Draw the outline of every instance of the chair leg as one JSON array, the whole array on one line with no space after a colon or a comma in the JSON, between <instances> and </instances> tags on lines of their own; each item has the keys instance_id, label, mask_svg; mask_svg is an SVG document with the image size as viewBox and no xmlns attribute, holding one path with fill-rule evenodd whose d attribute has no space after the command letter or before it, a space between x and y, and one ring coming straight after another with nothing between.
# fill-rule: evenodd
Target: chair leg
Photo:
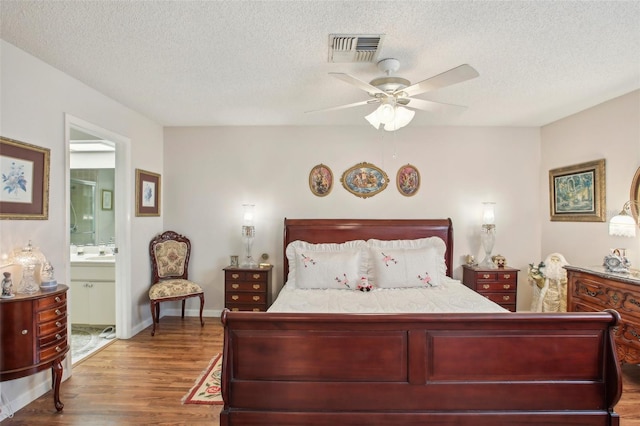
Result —
<instances>
[{"instance_id":1,"label":"chair leg","mask_svg":"<svg viewBox=\"0 0 640 426\"><path fill-rule=\"evenodd\" d=\"M157 319L158 307L158 303L152 300L150 303L150 307L152 318L152 327L151 336L155 335Z\"/></svg>"},{"instance_id":2,"label":"chair leg","mask_svg":"<svg viewBox=\"0 0 640 426\"><path fill-rule=\"evenodd\" d=\"M185 313L185 307L186 299L183 299L182 302L182 319L184 319Z\"/></svg>"},{"instance_id":3,"label":"chair leg","mask_svg":"<svg viewBox=\"0 0 640 426\"><path fill-rule=\"evenodd\" d=\"M203 316L203 309L205 301L204 298L204 294L200 294L199 296L200 300L200 317L201 327L205 326L204 325Z\"/></svg>"}]
</instances>

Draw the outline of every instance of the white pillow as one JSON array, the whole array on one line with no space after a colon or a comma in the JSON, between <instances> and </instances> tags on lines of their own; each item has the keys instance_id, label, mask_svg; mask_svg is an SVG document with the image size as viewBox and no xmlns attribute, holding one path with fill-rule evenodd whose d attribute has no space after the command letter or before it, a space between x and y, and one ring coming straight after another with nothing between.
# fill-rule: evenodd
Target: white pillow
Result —
<instances>
[{"instance_id":1,"label":"white pillow","mask_svg":"<svg viewBox=\"0 0 640 426\"><path fill-rule=\"evenodd\" d=\"M355 290L362 277L367 277L367 246L365 240L355 240L339 244L335 243L313 244L302 241L291 242L287 247L286 251L289 267L287 283L293 285L297 288L326 288L349 289Z\"/></svg>"},{"instance_id":2,"label":"white pillow","mask_svg":"<svg viewBox=\"0 0 640 426\"><path fill-rule=\"evenodd\" d=\"M373 239L368 241L369 251L369 263L368 274L369 282L380 288L397 288L435 286L441 285L446 280L446 265L444 256L446 251L446 245L440 237L430 237L413 240L394 240L386 241Z\"/></svg>"}]
</instances>

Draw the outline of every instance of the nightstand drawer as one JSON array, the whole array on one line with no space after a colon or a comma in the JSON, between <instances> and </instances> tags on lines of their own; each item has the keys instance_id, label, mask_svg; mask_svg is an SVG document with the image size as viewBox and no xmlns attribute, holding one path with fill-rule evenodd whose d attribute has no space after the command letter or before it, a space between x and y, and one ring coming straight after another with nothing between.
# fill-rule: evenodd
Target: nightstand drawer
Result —
<instances>
[{"instance_id":1,"label":"nightstand drawer","mask_svg":"<svg viewBox=\"0 0 640 426\"><path fill-rule=\"evenodd\" d=\"M481 294L485 297L496 303L501 305L510 304L514 304L516 299L515 293L487 293L483 292L479 294Z\"/></svg>"},{"instance_id":2,"label":"nightstand drawer","mask_svg":"<svg viewBox=\"0 0 640 426\"><path fill-rule=\"evenodd\" d=\"M268 277L268 271L245 271L225 270L225 281L229 282L236 281L262 282L266 282Z\"/></svg>"},{"instance_id":3,"label":"nightstand drawer","mask_svg":"<svg viewBox=\"0 0 640 426\"><path fill-rule=\"evenodd\" d=\"M258 312L262 312L266 311L266 306L264 305L253 305L231 304L227 304L227 308L231 310L232 311L243 311Z\"/></svg>"},{"instance_id":4,"label":"nightstand drawer","mask_svg":"<svg viewBox=\"0 0 640 426\"><path fill-rule=\"evenodd\" d=\"M247 303L264 304L266 301L266 294L262 293L227 293L225 299L226 303Z\"/></svg>"},{"instance_id":5,"label":"nightstand drawer","mask_svg":"<svg viewBox=\"0 0 640 426\"><path fill-rule=\"evenodd\" d=\"M478 282L476 290L479 292L500 292L498 291L507 292L514 292L516 289L515 281L514 283L508 282Z\"/></svg>"},{"instance_id":6,"label":"nightstand drawer","mask_svg":"<svg viewBox=\"0 0 640 426\"><path fill-rule=\"evenodd\" d=\"M267 287L266 282L227 282L225 285L226 292L265 292Z\"/></svg>"}]
</instances>

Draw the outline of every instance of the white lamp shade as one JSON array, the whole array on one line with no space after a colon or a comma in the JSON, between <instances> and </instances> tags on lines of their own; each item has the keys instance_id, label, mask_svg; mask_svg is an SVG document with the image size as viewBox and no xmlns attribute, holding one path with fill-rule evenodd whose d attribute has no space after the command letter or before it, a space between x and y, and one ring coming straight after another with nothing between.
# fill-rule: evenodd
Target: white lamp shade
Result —
<instances>
[{"instance_id":1,"label":"white lamp shade","mask_svg":"<svg viewBox=\"0 0 640 426\"><path fill-rule=\"evenodd\" d=\"M254 214L254 205L252 204L243 204L243 226L253 226Z\"/></svg>"},{"instance_id":2,"label":"white lamp shade","mask_svg":"<svg viewBox=\"0 0 640 426\"><path fill-rule=\"evenodd\" d=\"M483 211L482 224L489 225L494 225L495 223L495 203L491 202L484 202L483 205Z\"/></svg>"},{"instance_id":3,"label":"white lamp shade","mask_svg":"<svg viewBox=\"0 0 640 426\"><path fill-rule=\"evenodd\" d=\"M396 107L395 118L394 120L390 122L385 124L384 129L387 131L394 131L407 125L411 122L416 112L403 107Z\"/></svg>"},{"instance_id":4,"label":"white lamp shade","mask_svg":"<svg viewBox=\"0 0 640 426\"><path fill-rule=\"evenodd\" d=\"M632 216L628 215L624 211L619 214L615 216L610 220L609 225L609 234L613 236L634 237L636 236L636 230L637 224Z\"/></svg>"}]
</instances>

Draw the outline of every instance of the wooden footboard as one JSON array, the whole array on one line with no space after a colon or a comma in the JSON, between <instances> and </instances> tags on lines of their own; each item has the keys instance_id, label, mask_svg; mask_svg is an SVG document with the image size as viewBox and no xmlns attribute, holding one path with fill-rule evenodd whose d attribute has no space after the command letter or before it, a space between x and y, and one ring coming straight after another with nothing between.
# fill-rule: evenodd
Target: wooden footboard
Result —
<instances>
[{"instance_id":1,"label":"wooden footboard","mask_svg":"<svg viewBox=\"0 0 640 426\"><path fill-rule=\"evenodd\" d=\"M225 329L222 387L224 406L221 416L221 426L242 425L458 425L620 425L614 410L622 391L621 377L612 339L612 329L620 318L617 312L546 314L515 313L483 314L404 314L382 315L257 313L224 311L222 319Z\"/></svg>"}]
</instances>

